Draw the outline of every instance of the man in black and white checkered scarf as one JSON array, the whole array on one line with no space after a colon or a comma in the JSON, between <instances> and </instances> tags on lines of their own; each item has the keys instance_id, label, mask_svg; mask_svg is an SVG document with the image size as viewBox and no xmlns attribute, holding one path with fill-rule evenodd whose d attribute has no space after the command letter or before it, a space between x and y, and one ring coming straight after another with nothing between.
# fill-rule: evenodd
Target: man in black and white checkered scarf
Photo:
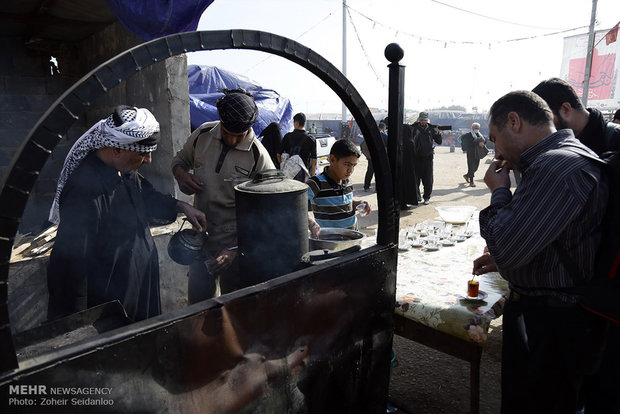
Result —
<instances>
[{"instance_id":1,"label":"man in black and white checkered scarf","mask_svg":"<svg viewBox=\"0 0 620 414\"><path fill-rule=\"evenodd\" d=\"M60 222L59 211L59 201L62 190L69 177L73 173L80 163L90 152L107 147L117 148L142 153L149 153L156 150L159 129L159 124L153 115L148 109L125 106L118 106L111 115L95 124L75 142L65 160L58 182L56 193L50 210L49 221L56 224Z\"/></svg>"}]
</instances>

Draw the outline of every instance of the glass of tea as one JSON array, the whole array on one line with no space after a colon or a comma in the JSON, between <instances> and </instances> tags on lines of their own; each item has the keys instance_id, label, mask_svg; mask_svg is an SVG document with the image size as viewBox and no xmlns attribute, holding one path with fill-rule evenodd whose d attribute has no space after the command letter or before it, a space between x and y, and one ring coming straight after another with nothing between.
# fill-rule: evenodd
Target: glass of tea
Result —
<instances>
[{"instance_id":1,"label":"glass of tea","mask_svg":"<svg viewBox=\"0 0 620 414\"><path fill-rule=\"evenodd\" d=\"M473 279L468 281L467 290L467 294L468 296L473 298L478 297L479 293L479 282Z\"/></svg>"}]
</instances>

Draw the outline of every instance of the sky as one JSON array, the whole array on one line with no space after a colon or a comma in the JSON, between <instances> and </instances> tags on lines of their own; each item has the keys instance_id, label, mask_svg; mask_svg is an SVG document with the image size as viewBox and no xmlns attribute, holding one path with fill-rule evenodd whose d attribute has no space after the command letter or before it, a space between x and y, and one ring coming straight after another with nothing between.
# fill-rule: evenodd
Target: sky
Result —
<instances>
[{"instance_id":1,"label":"sky","mask_svg":"<svg viewBox=\"0 0 620 414\"><path fill-rule=\"evenodd\" d=\"M540 81L560 74L564 37L588 33L593 0L346 0L346 28L347 76L370 108L387 109L388 62L384 56L385 47L394 41L404 49L404 56L400 63L405 66L405 108L417 111L459 104L469 110L486 111L495 100L511 90L533 88ZM216 0L203 13L197 30L245 29L266 31L292 39L314 50L342 71L343 53L343 0ZM274 55L255 51L224 50L188 53L188 64L216 66L247 77L289 99L295 112L341 114L342 102L324 83L300 66ZM597 0L596 30L611 29L620 19L620 0Z\"/></svg>"}]
</instances>

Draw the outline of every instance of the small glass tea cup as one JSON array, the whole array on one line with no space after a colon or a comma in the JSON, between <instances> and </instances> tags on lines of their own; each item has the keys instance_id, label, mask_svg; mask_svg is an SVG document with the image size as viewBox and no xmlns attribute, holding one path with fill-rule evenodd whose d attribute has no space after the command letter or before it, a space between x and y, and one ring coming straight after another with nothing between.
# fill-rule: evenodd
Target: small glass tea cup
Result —
<instances>
[{"instance_id":1,"label":"small glass tea cup","mask_svg":"<svg viewBox=\"0 0 620 414\"><path fill-rule=\"evenodd\" d=\"M368 215L367 210L368 203L366 201L362 201L361 203L357 205L356 210L359 213L360 217L363 217Z\"/></svg>"},{"instance_id":2,"label":"small glass tea cup","mask_svg":"<svg viewBox=\"0 0 620 414\"><path fill-rule=\"evenodd\" d=\"M474 280L473 279L468 281L467 288L467 295L470 297L474 298L478 297L479 293L479 282L476 280Z\"/></svg>"}]
</instances>

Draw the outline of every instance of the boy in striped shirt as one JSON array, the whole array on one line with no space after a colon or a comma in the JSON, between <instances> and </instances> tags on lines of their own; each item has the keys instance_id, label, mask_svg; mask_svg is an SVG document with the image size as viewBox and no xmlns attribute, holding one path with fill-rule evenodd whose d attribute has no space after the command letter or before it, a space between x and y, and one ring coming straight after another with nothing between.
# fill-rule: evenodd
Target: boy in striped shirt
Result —
<instances>
[{"instance_id":1,"label":"boy in striped shirt","mask_svg":"<svg viewBox=\"0 0 620 414\"><path fill-rule=\"evenodd\" d=\"M370 214L370 204L358 200L353 200L353 188L349 178L353 172L361 154L357 147L350 140L342 139L335 142L331 149L329 159L330 165L324 169L322 173L314 176L307 180L308 187L308 195L316 223L321 227L329 227L357 229L357 219L355 215L356 207L363 202L365 206L364 213Z\"/></svg>"}]
</instances>

